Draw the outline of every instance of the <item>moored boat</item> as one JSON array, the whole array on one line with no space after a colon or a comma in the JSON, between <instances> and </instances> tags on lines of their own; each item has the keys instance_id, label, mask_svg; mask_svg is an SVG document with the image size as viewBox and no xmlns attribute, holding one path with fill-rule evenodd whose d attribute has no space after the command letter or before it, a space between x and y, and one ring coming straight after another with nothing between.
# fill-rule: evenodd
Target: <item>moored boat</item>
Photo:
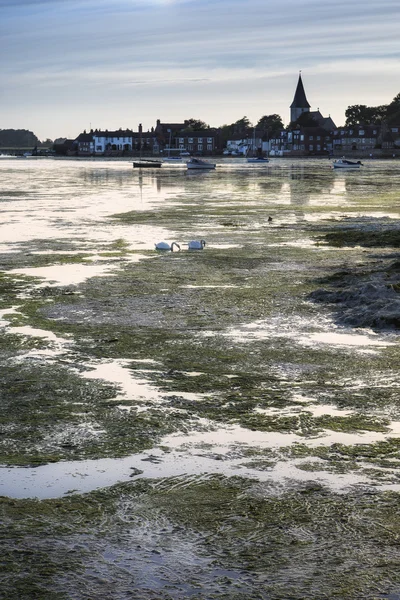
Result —
<instances>
[{"instance_id":1,"label":"moored boat","mask_svg":"<svg viewBox=\"0 0 400 600\"><path fill-rule=\"evenodd\" d=\"M162 159L162 162L165 163L169 163L173 164L176 163L181 163L182 161L182 157L178 156L170 156Z\"/></svg>"},{"instance_id":2,"label":"moored boat","mask_svg":"<svg viewBox=\"0 0 400 600\"><path fill-rule=\"evenodd\" d=\"M333 163L333 168L336 169L359 169L359 168L364 165L359 161L352 161L348 160L343 157L343 158L335 160Z\"/></svg>"},{"instance_id":3,"label":"moored boat","mask_svg":"<svg viewBox=\"0 0 400 600\"><path fill-rule=\"evenodd\" d=\"M186 163L188 169L206 170L215 169L216 165L215 163L211 163L207 161L199 159L200 158L192 158Z\"/></svg>"},{"instance_id":4,"label":"moored boat","mask_svg":"<svg viewBox=\"0 0 400 600\"><path fill-rule=\"evenodd\" d=\"M258 164L269 163L269 159L265 157L261 156L258 157L250 158L247 159L248 164L249 163Z\"/></svg>"},{"instance_id":5,"label":"moored boat","mask_svg":"<svg viewBox=\"0 0 400 600\"><path fill-rule=\"evenodd\" d=\"M133 167L136 168L160 168L162 163L160 161L144 160L140 160L138 161L134 161L133 163Z\"/></svg>"}]
</instances>

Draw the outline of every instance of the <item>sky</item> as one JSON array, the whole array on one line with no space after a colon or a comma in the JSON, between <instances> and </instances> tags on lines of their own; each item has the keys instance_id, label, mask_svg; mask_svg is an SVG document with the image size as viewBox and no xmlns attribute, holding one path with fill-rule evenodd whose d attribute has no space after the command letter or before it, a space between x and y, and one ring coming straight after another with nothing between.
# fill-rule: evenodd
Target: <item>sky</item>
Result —
<instances>
[{"instance_id":1,"label":"sky","mask_svg":"<svg viewBox=\"0 0 400 600\"><path fill-rule=\"evenodd\" d=\"M346 107L355 104L374 106L389 103L400 91L400 0L334 0L182 0L0 0L0 129L30 129L42 140L62 137L75 138L82 130L130 128L137 132L139 122L147 132L159 118L163 122L181 122L189 118L201 119L213 127L232 123L246 115L254 125L264 115L278 113L286 125L290 119L290 110L300 70L311 110L319 109L324 116L330 115L338 126L344 125Z\"/></svg>"}]
</instances>

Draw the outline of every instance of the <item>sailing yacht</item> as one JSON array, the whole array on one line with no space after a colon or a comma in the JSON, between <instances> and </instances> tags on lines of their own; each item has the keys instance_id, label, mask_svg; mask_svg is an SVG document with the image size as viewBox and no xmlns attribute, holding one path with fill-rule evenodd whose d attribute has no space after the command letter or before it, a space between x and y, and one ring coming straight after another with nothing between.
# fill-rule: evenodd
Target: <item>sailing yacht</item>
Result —
<instances>
[{"instance_id":1,"label":"sailing yacht","mask_svg":"<svg viewBox=\"0 0 400 600\"><path fill-rule=\"evenodd\" d=\"M256 151L256 130L254 127L253 140L252 149L253 153L253 157L248 157L247 160L248 163L257 164L261 164L268 163L269 159L262 154L262 149L258 147Z\"/></svg>"}]
</instances>

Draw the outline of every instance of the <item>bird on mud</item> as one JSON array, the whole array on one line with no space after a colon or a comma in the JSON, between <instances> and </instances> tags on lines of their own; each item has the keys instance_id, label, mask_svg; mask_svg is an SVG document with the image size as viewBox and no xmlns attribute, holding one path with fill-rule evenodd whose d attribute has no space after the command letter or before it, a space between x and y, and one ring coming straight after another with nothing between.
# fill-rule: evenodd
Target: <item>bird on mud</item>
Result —
<instances>
[{"instance_id":1,"label":"bird on mud","mask_svg":"<svg viewBox=\"0 0 400 600\"><path fill-rule=\"evenodd\" d=\"M188 249L191 250L203 250L206 244L205 240L193 240L188 242Z\"/></svg>"},{"instance_id":2,"label":"bird on mud","mask_svg":"<svg viewBox=\"0 0 400 600\"><path fill-rule=\"evenodd\" d=\"M173 241L171 245L166 242L160 242L154 245L156 250L165 251L173 251L175 245L178 249L179 252L180 250L180 246L178 243L174 242Z\"/></svg>"},{"instance_id":3,"label":"bird on mud","mask_svg":"<svg viewBox=\"0 0 400 600\"><path fill-rule=\"evenodd\" d=\"M268 218L268 223L271 223L273 219L272 218L270 215Z\"/></svg>"}]
</instances>

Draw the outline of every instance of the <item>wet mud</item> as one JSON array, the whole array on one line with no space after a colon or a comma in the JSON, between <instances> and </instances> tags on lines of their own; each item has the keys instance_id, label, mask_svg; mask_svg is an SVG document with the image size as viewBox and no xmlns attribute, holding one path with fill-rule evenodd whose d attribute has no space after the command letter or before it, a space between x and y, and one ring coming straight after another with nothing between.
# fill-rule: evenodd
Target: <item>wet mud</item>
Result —
<instances>
[{"instance_id":1,"label":"wet mud","mask_svg":"<svg viewBox=\"0 0 400 600\"><path fill-rule=\"evenodd\" d=\"M0 253L0 452L3 573L0 586L7 599L147 598L152 600L281 599L399 600L400 399L398 324L398 205L395 200L400 177L396 163L374 161L374 172L337 174L321 161L271 164L264 172L222 162L213 174L191 178L181 169L160 169L158 174L134 172L129 162L42 161L25 166L8 162L1 166L4 183L1 198L4 215ZM181 252L157 253L153 245L162 239L180 242ZM207 239L206 249L192 252L186 248L189 239ZM27 186L27 168L37 183L34 196Z\"/></svg>"}]
</instances>

